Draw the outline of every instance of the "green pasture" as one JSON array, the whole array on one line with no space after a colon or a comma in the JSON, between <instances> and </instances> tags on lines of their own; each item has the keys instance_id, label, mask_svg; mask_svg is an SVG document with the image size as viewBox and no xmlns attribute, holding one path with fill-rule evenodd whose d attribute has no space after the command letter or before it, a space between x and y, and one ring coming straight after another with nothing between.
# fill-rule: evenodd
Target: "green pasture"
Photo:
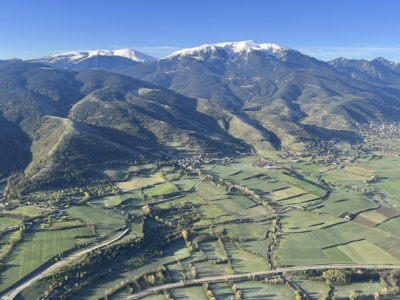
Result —
<instances>
[{"instance_id":1,"label":"green pasture","mask_svg":"<svg viewBox=\"0 0 400 300\"><path fill-rule=\"evenodd\" d=\"M252 252L260 255L266 258L267 254L267 248L271 240L271 237L270 237L263 240L255 240L244 242L241 243L244 249L248 250Z\"/></svg>"},{"instance_id":2,"label":"green pasture","mask_svg":"<svg viewBox=\"0 0 400 300\"><path fill-rule=\"evenodd\" d=\"M302 171L306 173L307 174L312 174L315 176L319 174L319 173L324 171L328 168L326 166L317 164L311 163L308 162L309 158L305 159L306 158L300 158L300 161L296 163L291 162L287 161L285 163L291 166L294 170L298 171Z\"/></svg>"},{"instance_id":3,"label":"green pasture","mask_svg":"<svg viewBox=\"0 0 400 300\"><path fill-rule=\"evenodd\" d=\"M220 165L213 171L212 175L219 178L226 179L232 175L233 174L241 170L242 169L240 169L233 167L229 167L221 165Z\"/></svg>"},{"instance_id":4,"label":"green pasture","mask_svg":"<svg viewBox=\"0 0 400 300\"><path fill-rule=\"evenodd\" d=\"M279 181L273 182L269 182L256 178L252 178L252 179L239 182L237 183L239 184L255 192L255 193L260 195L263 194L287 187L290 187L287 183Z\"/></svg>"},{"instance_id":5,"label":"green pasture","mask_svg":"<svg viewBox=\"0 0 400 300\"><path fill-rule=\"evenodd\" d=\"M210 260L212 260L223 259L225 256L224 252L223 252L221 247L218 242L219 241L213 241L211 242L203 242L199 243L199 247L204 253L208 258Z\"/></svg>"},{"instance_id":6,"label":"green pasture","mask_svg":"<svg viewBox=\"0 0 400 300\"><path fill-rule=\"evenodd\" d=\"M18 280L31 272L40 266L52 257L62 252L70 249L74 247L73 236L89 235L93 233L90 229L83 227L52 231L48 231L35 226L31 231L25 234L21 240L3 262L4 266L3 272L1 273L0 290L4 289L11 285Z\"/></svg>"},{"instance_id":7,"label":"green pasture","mask_svg":"<svg viewBox=\"0 0 400 300\"><path fill-rule=\"evenodd\" d=\"M250 272L266 271L269 270L268 264L263 258L248 252L240 249L231 243L225 243L225 247L230 257L233 268L237 274L242 274Z\"/></svg>"},{"instance_id":8,"label":"green pasture","mask_svg":"<svg viewBox=\"0 0 400 300\"><path fill-rule=\"evenodd\" d=\"M274 176L279 180L283 181L289 185L296 186L300 187L300 188L305 190L305 191L313 193L321 197L325 194L325 190L319 186L318 182L314 178L308 177L303 177L303 179L291 176L286 175L279 172L275 171Z\"/></svg>"},{"instance_id":9,"label":"green pasture","mask_svg":"<svg viewBox=\"0 0 400 300\"><path fill-rule=\"evenodd\" d=\"M373 185L375 189L379 188L378 189L383 192L390 197L399 198L400 198L400 188L398 184L400 181L397 181L397 184L389 181L387 180L379 180L378 183L371 184Z\"/></svg>"},{"instance_id":10,"label":"green pasture","mask_svg":"<svg viewBox=\"0 0 400 300\"><path fill-rule=\"evenodd\" d=\"M189 179L181 179L177 181L174 181L174 183L177 187L179 190L183 191L187 191L191 189L195 184L195 181L193 181Z\"/></svg>"},{"instance_id":11,"label":"green pasture","mask_svg":"<svg viewBox=\"0 0 400 300\"><path fill-rule=\"evenodd\" d=\"M341 214L346 211L356 213L360 211L377 207L373 200L372 200L367 197L362 195L357 192L348 189L344 189L339 187L332 188L332 195L325 201L321 204L318 204L317 210L322 213L328 214L335 217Z\"/></svg>"},{"instance_id":12,"label":"green pasture","mask_svg":"<svg viewBox=\"0 0 400 300\"><path fill-rule=\"evenodd\" d=\"M227 214L239 214L237 215L245 214L244 211L245 210L256 205L254 202L243 196L239 195L229 195L228 199L216 200L212 201L212 203L215 207L224 212Z\"/></svg>"},{"instance_id":13,"label":"green pasture","mask_svg":"<svg viewBox=\"0 0 400 300\"><path fill-rule=\"evenodd\" d=\"M123 204L138 204L143 202L142 197L139 191L138 190L134 190L134 191L127 192L117 195L112 195L108 196L98 197L90 201L92 204L107 207L114 207L119 206L123 201Z\"/></svg>"},{"instance_id":14,"label":"green pasture","mask_svg":"<svg viewBox=\"0 0 400 300\"><path fill-rule=\"evenodd\" d=\"M238 289L242 291L242 299L249 299L253 300L257 299L280 300L284 299L287 300L295 300L295 294L288 288L284 285L277 285L267 284L262 282L252 281L242 281L236 283Z\"/></svg>"},{"instance_id":15,"label":"green pasture","mask_svg":"<svg viewBox=\"0 0 400 300\"><path fill-rule=\"evenodd\" d=\"M228 283L211 283L209 286L209 291L210 289L213 293L215 298L218 299L231 299L231 297L234 297L235 299L235 295L233 292L230 284Z\"/></svg>"},{"instance_id":16,"label":"green pasture","mask_svg":"<svg viewBox=\"0 0 400 300\"><path fill-rule=\"evenodd\" d=\"M370 177L374 172L375 174L375 170L371 169L365 167L360 164L350 164L352 165L347 165L344 170L344 171L361 176L363 176Z\"/></svg>"},{"instance_id":17,"label":"green pasture","mask_svg":"<svg viewBox=\"0 0 400 300\"><path fill-rule=\"evenodd\" d=\"M184 279L183 277L182 270L179 265L178 262L174 262L172 263L167 265L166 267L169 274L170 275L173 282L179 282ZM186 276L191 276L191 274L186 274Z\"/></svg>"},{"instance_id":18,"label":"green pasture","mask_svg":"<svg viewBox=\"0 0 400 300\"><path fill-rule=\"evenodd\" d=\"M345 222L344 220L340 220L311 213L298 210L294 210L289 213L281 215L280 224L281 222L281 228L283 232L297 232L310 231L335 224Z\"/></svg>"},{"instance_id":19,"label":"green pasture","mask_svg":"<svg viewBox=\"0 0 400 300\"><path fill-rule=\"evenodd\" d=\"M6 212L12 214L17 214L24 215L30 217L40 216L40 209L38 208L28 207L24 207L20 206L16 208Z\"/></svg>"},{"instance_id":20,"label":"green pasture","mask_svg":"<svg viewBox=\"0 0 400 300\"><path fill-rule=\"evenodd\" d=\"M21 223L21 221L17 219L10 218L4 217L0 217L0 229L3 229L8 227L12 227Z\"/></svg>"},{"instance_id":21,"label":"green pasture","mask_svg":"<svg viewBox=\"0 0 400 300\"><path fill-rule=\"evenodd\" d=\"M208 218L214 218L225 214L213 205L211 204L206 204L208 205L204 205L197 208L197 211L204 216Z\"/></svg>"},{"instance_id":22,"label":"green pasture","mask_svg":"<svg viewBox=\"0 0 400 300\"><path fill-rule=\"evenodd\" d=\"M376 228L383 231L391 234L400 237L400 217L394 217L378 225L377 226Z\"/></svg>"},{"instance_id":23,"label":"green pasture","mask_svg":"<svg viewBox=\"0 0 400 300\"><path fill-rule=\"evenodd\" d=\"M367 188L367 186L362 182L367 178L364 176L362 176L348 172L339 170L331 170L321 175L321 178L328 182L335 182L341 184L345 184L351 186L355 185L362 188Z\"/></svg>"},{"instance_id":24,"label":"green pasture","mask_svg":"<svg viewBox=\"0 0 400 300\"><path fill-rule=\"evenodd\" d=\"M58 228L69 227L73 226L82 225L83 223L79 220L67 220L65 221L61 219L57 220L55 220L50 223L52 224L46 224L47 227L45 228L51 229Z\"/></svg>"},{"instance_id":25,"label":"green pasture","mask_svg":"<svg viewBox=\"0 0 400 300\"><path fill-rule=\"evenodd\" d=\"M274 201L285 200L285 199L297 196L303 195L307 193L305 190L295 187L291 187L287 188L276 191L271 192L265 195L266 198Z\"/></svg>"},{"instance_id":26,"label":"green pasture","mask_svg":"<svg viewBox=\"0 0 400 300\"><path fill-rule=\"evenodd\" d=\"M349 299L349 295L350 295L352 291L359 291L361 295L365 296L368 294L372 295L375 291L380 292L384 287L379 281L375 281L371 283L369 282L356 282L348 284L346 284L332 283L334 295L338 298L336 299L340 300Z\"/></svg>"},{"instance_id":27,"label":"green pasture","mask_svg":"<svg viewBox=\"0 0 400 300\"><path fill-rule=\"evenodd\" d=\"M209 299L204 290L203 287L199 286L194 286L196 287L192 287L178 288L170 290L170 293L173 299L180 300L178 299L195 300L207 300Z\"/></svg>"},{"instance_id":28,"label":"green pasture","mask_svg":"<svg viewBox=\"0 0 400 300\"><path fill-rule=\"evenodd\" d=\"M264 216L266 217L271 216L271 212L265 207L261 205L257 205L249 208L241 212L241 213L246 215L246 217L259 217Z\"/></svg>"},{"instance_id":29,"label":"green pasture","mask_svg":"<svg viewBox=\"0 0 400 300\"><path fill-rule=\"evenodd\" d=\"M360 241L354 242L337 247L356 264L397 264L400 262L391 255L380 248L367 241L363 240L364 241Z\"/></svg>"},{"instance_id":30,"label":"green pasture","mask_svg":"<svg viewBox=\"0 0 400 300\"><path fill-rule=\"evenodd\" d=\"M304 194L285 200L280 200L279 203L282 204L301 204L306 205L315 200L319 199L320 197L313 194Z\"/></svg>"},{"instance_id":31,"label":"green pasture","mask_svg":"<svg viewBox=\"0 0 400 300\"><path fill-rule=\"evenodd\" d=\"M165 181L165 179L161 171L156 173L146 173L141 175L143 176L130 176L128 180L127 181L119 182L115 182L115 185L123 191L128 191L153 185L157 183L160 183Z\"/></svg>"},{"instance_id":32,"label":"green pasture","mask_svg":"<svg viewBox=\"0 0 400 300\"><path fill-rule=\"evenodd\" d=\"M240 238L240 237L250 239L265 239L266 235L267 235L268 231L272 229L271 225L264 225L256 223L252 223L254 224L245 224L223 225L219 225L212 229L215 231L220 231L224 229L226 235L231 237Z\"/></svg>"},{"instance_id":33,"label":"green pasture","mask_svg":"<svg viewBox=\"0 0 400 300\"><path fill-rule=\"evenodd\" d=\"M231 272L228 264L226 263L216 264L214 265L207 262L209 261L201 261L197 262L194 262L193 265L195 266L197 274L197 278L205 278L219 276L231 275ZM191 278L191 276L189 273L188 276L190 275Z\"/></svg>"},{"instance_id":34,"label":"green pasture","mask_svg":"<svg viewBox=\"0 0 400 300\"><path fill-rule=\"evenodd\" d=\"M166 183L164 183L156 185L153 187L147 188L143 190L143 193L147 196L151 195L154 196L160 195L173 193L178 191L177 187L173 184L168 182Z\"/></svg>"},{"instance_id":35,"label":"green pasture","mask_svg":"<svg viewBox=\"0 0 400 300\"><path fill-rule=\"evenodd\" d=\"M113 217L103 212L88 205L79 205L71 208L66 211L69 216L73 218L78 219L85 223L95 225L96 237L101 240L110 239L118 234L118 232L113 231L125 225L125 220L120 218Z\"/></svg>"},{"instance_id":36,"label":"green pasture","mask_svg":"<svg viewBox=\"0 0 400 300\"><path fill-rule=\"evenodd\" d=\"M307 294L311 299L312 300L317 300L321 299L328 293L329 289L328 285L323 281L300 280L299 280L295 280L295 283L301 287Z\"/></svg>"},{"instance_id":37,"label":"green pasture","mask_svg":"<svg viewBox=\"0 0 400 300\"><path fill-rule=\"evenodd\" d=\"M190 194L176 199L154 204L154 207L161 208L165 208L172 204L180 203L184 202L199 203L204 203L204 199L203 201L200 197L193 193Z\"/></svg>"},{"instance_id":38,"label":"green pasture","mask_svg":"<svg viewBox=\"0 0 400 300\"><path fill-rule=\"evenodd\" d=\"M302 265L325 264L330 264L335 262L335 258L331 259L328 255L335 255L338 251L332 254L331 250L326 251L322 249L338 245L341 251L347 256L351 255L354 246L339 246L343 244L362 239L366 240L369 244L363 244L374 250L375 254L368 250L363 258L357 258L353 255L350 259L367 259L369 264L380 263L391 263L394 259L386 255L386 251L378 247L372 247L371 244L375 244L385 239L387 236L386 234L351 222L346 222L326 228L314 230L310 232L290 234L284 234L281 238L281 242L278 251L278 261L284 265ZM339 254L337 259L343 259ZM378 254L381 258L377 258Z\"/></svg>"},{"instance_id":39,"label":"green pasture","mask_svg":"<svg viewBox=\"0 0 400 300\"><path fill-rule=\"evenodd\" d=\"M219 188L214 182L211 182L206 180L202 182L197 186L197 191L204 193L205 195L212 196L216 196L225 195L226 193L224 187L220 186Z\"/></svg>"},{"instance_id":40,"label":"green pasture","mask_svg":"<svg viewBox=\"0 0 400 300\"><path fill-rule=\"evenodd\" d=\"M352 259L347 256L339 247L330 247L332 248L323 249L324 254L330 258L328 259L331 259L333 263L338 264L350 264L354 263Z\"/></svg>"}]
</instances>

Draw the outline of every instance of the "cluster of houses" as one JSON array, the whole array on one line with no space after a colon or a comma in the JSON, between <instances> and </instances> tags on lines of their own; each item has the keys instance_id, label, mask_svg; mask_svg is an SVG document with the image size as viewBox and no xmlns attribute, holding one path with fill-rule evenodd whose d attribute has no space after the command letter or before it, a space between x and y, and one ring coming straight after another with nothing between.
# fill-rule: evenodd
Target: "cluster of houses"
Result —
<instances>
[{"instance_id":1,"label":"cluster of houses","mask_svg":"<svg viewBox=\"0 0 400 300\"><path fill-rule=\"evenodd\" d=\"M58 219L61 217L65 216L67 214L63 211L59 211L59 212L52 214L47 217L34 219L33 221L29 222L22 223L11 227L6 228L9 229L17 229L22 226L24 225L27 226L31 226L33 225L47 222L49 219L50 218Z\"/></svg>"},{"instance_id":2,"label":"cluster of houses","mask_svg":"<svg viewBox=\"0 0 400 300\"><path fill-rule=\"evenodd\" d=\"M190 168L198 169L199 168L201 164L207 164L220 159L216 158L203 157L202 155L199 155L191 158L187 157L188 158L182 158L177 160L178 165L185 169Z\"/></svg>"},{"instance_id":3,"label":"cluster of houses","mask_svg":"<svg viewBox=\"0 0 400 300\"><path fill-rule=\"evenodd\" d=\"M366 125L362 125L359 131L360 134L365 138L370 139L374 139L379 138L383 139L400 138L400 128L398 123L377 123L371 122L370 124Z\"/></svg>"}]
</instances>

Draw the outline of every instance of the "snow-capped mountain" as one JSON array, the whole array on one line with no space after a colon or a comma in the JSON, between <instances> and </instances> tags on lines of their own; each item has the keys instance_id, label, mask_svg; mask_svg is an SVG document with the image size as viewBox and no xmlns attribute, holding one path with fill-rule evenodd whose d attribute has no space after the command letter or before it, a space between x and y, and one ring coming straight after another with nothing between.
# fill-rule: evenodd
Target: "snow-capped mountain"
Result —
<instances>
[{"instance_id":1,"label":"snow-capped mountain","mask_svg":"<svg viewBox=\"0 0 400 300\"><path fill-rule=\"evenodd\" d=\"M119 50L102 50L80 51L75 51L53 55L31 60L30 62L44 63L57 68L76 69L99 69L113 71L131 67L139 64L157 60L156 58L131 49L121 49Z\"/></svg>"},{"instance_id":2,"label":"snow-capped mountain","mask_svg":"<svg viewBox=\"0 0 400 300\"><path fill-rule=\"evenodd\" d=\"M207 44L199 47L184 49L176 52L163 59L182 58L190 56L192 58L199 60L206 60L226 54L226 58L229 60L234 60L238 58L241 54L245 54L256 51L264 53L268 56L272 56L276 58L281 59L284 54L292 49L286 47L275 44L267 44L269 43L259 44L252 40L247 41L237 42L230 42L214 44Z\"/></svg>"}]
</instances>

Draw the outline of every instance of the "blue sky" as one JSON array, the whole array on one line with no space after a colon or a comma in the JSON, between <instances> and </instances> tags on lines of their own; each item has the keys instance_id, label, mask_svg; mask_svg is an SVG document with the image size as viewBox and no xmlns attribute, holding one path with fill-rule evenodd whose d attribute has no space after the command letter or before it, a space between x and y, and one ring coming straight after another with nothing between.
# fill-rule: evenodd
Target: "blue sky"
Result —
<instances>
[{"instance_id":1,"label":"blue sky","mask_svg":"<svg viewBox=\"0 0 400 300\"><path fill-rule=\"evenodd\" d=\"M297 50L322 60L329 60L339 57L372 59L381 55L390 60L400 62L400 0L384 0L378 1L360 0L314 0L281 1L257 0L213 0L158 0L135 1L119 0L109 1L67 0L0 0L0 60L14 57L26 59L75 50L88 50L130 48L158 57L163 57L179 49L221 42L252 40L262 43L277 43Z\"/></svg>"}]
</instances>

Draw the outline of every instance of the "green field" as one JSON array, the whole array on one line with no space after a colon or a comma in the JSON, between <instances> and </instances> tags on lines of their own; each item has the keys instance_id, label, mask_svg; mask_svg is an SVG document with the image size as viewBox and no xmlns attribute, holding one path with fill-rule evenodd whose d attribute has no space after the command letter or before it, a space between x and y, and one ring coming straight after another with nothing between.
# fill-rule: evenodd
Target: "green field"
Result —
<instances>
[{"instance_id":1,"label":"green field","mask_svg":"<svg viewBox=\"0 0 400 300\"><path fill-rule=\"evenodd\" d=\"M163 202L155 204L154 206L160 208L165 208L172 204L180 203L184 202L199 203L204 203L204 199L203 201L199 196L193 193L173 200Z\"/></svg>"},{"instance_id":2,"label":"green field","mask_svg":"<svg viewBox=\"0 0 400 300\"><path fill-rule=\"evenodd\" d=\"M263 240L259 240L244 242L242 242L242 245L244 248L245 249L257 254L258 254L266 258L267 254L267 248L271 238L267 238Z\"/></svg>"},{"instance_id":3,"label":"green field","mask_svg":"<svg viewBox=\"0 0 400 300\"><path fill-rule=\"evenodd\" d=\"M209 299L204 290L203 287L188 287L184 288L181 288L173 289L170 293L173 298L173 299L177 299L198 300L207 300Z\"/></svg>"},{"instance_id":4,"label":"green field","mask_svg":"<svg viewBox=\"0 0 400 300\"><path fill-rule=\"evenodd\" d=\"M311 300L317 300L321 299L328 293L329 289L328 285L323 281L300 280L295 280L296 284L297 284L310 296Z\"/></svg>"},{"instance_id":5,"label":"green field","mask_svg":"<svg viewBox=\"0 0 400 300\"><path fill-rule=\"evenodd\" d=\"M349 244L337 247L348 257L352 260L361 261L367 261L368 264L383 263L392 263L397 260L389 253L391 248L385 249L379 247L379 242L386 239L387 235L378 231L374 231L354 223L347 222L322 229L318 229L310 232L283 235L278 252L279 262L285 265L331 264L338 260L345 259L345 256L339 255L340 252L331 250L326 251L322 249L337 245L340 245L365 238L365 243L353 245ZM354 255L354 248L359 249L355 251L362 251L359 245L367 247L365 252L359 257ZM395 243L392 247L398 247ZM329 255L333 255L331 260Z\"/></svg>"},{"instance_id":6,"label":"green field","mask_svg":"<svg viewBox=\"0 0 400 300\"><path fill-rule=\"evenodd\" d=\"M33 217L41 215L40 214L40 209L31 207L18 207L9 211L6 212L8 213L15 214L19 214L24 215L29 217Z\"/></svg>"},{"instance_id":7,"label":"green field","mask_svg":"<svg viewBox=\"0 0 400 300\"><path fill-rule=\"evenodd\" d=\"M242 274L250 272L267 271L269 269L268 265L264 259L258 256L242 250L235 245L231 243L225 243L225 247L230 257L233 268L237 274Z\"/></svg>"},{"instance_id":8,"label":"green field","mask_svg":"<svg viewBox=\"0 0 400 300\"><path fill-rule=\"evenodd\" d=\"M197 208L197 211L207 218L214 218L225 214L213 205L211 204L207 204L209 205L204 205Z\"/></svg>"},{"instance_id":9,"label":"green field","mask_svg":"<svg viewBox=\"0 0 400 300\"><path fill-rule=\"evenodd\" d=\"M225 230L225 234L229 236L238 238L243 237L241 238L256 239L263 239L266 237L268 230L272 229L271 225L263 225L256 223L254 224L244 224L224 225L216 226L216 227L212 229L218 232L224 229Z\"/></svg>"},{"instance_id":10,"label":"green field","mask_svg":"<svg viewBox=\"0 0 400 300\"><path fill-rule=\"evenodd\" d=\"M162 172L160 172L153 174L149 173L144 174L141 176L132 176L126 181L120 182L116 182L115 185L123 191L128 191L140 188L146 187L150 185L155 185L153 184L164 182L165 180L164 176L163 176Z\"/></svg>"},{"instance_id":11,"label":"green field","mask_svg":"<svg viewBox=\"0 0 400 300\"><path fill-rule=\"evenodd\" d=\"M287 214L282 215L281 220L281 227L283 232L299 232L310 231L318 229L324 227L339 223L344 222L344 221L315 214L298 210L294 210Z\"/></svg>"},{"instance_id":12,"label":"green field","mask_svg":"<svg viewBox=\"0 0 400 300\"><path fill-rule=\"evenodd\" d=\"M217 200L213 200L212 203L213 205L226 214L235 214L239 216L244 213L244 209L245 210L252 207L256 205L256 203L243 196L237 195L229 195L229 197L225 199Z\"/></svg>"},{"instance_id":13,"label":"green field","mask_svg":"<svg viewBox=\"0 0 400 300\"><path fill-rule=\"evenodd\" d=\"M21 223L21 221L17 219L15 219L4 217L0 217L0 229L3 229L8 227L12 227Z\"/></svg>"},{"instance_id":14,"label":"green field","mask_svg":"<svg viewBox=\"0 0 400 300\"><path fill-rule=\"evenodd\" d=\"M344 189L340 187L335 187L337 188L332 188L332 196L325 201L321 204L318 204L318 208L316 208L319 212L328 214L336 217L346 211L354 213L368 209L373 208L378 208L374 201L365 196L361 195L353 190Z\"/></svg>"},{"instance_id":15,"label":"green field","mask_svg":"<svg viewBox=\"0 0 400 300\"><path fill-rule=\"evenodd\" d=\"M340 300L349 299L349 295L351 294L351 291L359 291L361 295L373 294L376 291L380 292L383 288L384 288L380 282L376 281L375 281L371 283L369 282L356 282L348 284L342 284L332 283L334 295L338 298L336 299Z\"/></svg>"},{"instance_id":16,"label":"green field","mask_svg":"<svg viewBox=\"0 0 400 300\"><path fill-rule=\"evenodd\" d=\"M48 260L54 256L62 252L70 249L74 247L73 236L88 235L92 234L92 232L89 228L83 227L52 231L41 229L36 226L30 232L25 234L21 240L3 262L4 264L4 270L1 274L0 290L4 289L31 272Z\"/></svg>"},{"instance_id":17,"label":"green field","mask_svg":"<svg viewBox=\"0 0 400 300\"><path fill-rule=\"evenodd\" d=\"M204 253L208 258L210 260L224 259L225 255L222 250L218 242L216 241L212 241L214 242L203 242L199 244L199 247Z\"/></svg>"},{"instance_id":18,"label":"green field","mask_svg":"<svg viewBox=\"0 0 400 300\"><path fill-rule=\"evenodd\" d=\"M213 283L209 285L209 291L210 289L213 293L215 298L218 299L231 299L231 297L235 297L235 295L232 291L231 285L228 283Z\"/></svg>"},{"instance_id":19,"label":"green field","mask_svg":"<svg viewBox=\"0 0 400 300\"><path fill-rule=\"evenodd\" d=\"M400 217L397 217L390 219L378 225L377 228L381 230L397 236L400 237Z\"/></svg>"},{"instance_id":20,"label":"green field","mask_svg":"<svg viewBox=\"0 0 400 300\"><path fill-rule=\"evenodd\" d=\"M290 198L301 195L306 194L306 191L302 189L295 187L288 187L290 188L282 189L277 191L271 192L265 195L266 198L275 201L284 200L288 198Z\"/></svg>"},{"instance_id":21,"label":"green field","mask_svg":"<svg viewBox=\"0 0 400 300\"><path fill-rule=\"evenodd\" d=\"M213 264L208 263L208 261L201 261L199 262L195 262L193 265L195 266L197 273L197 278L206 278L210 277L219 276L230 275L231 273L229 266L227 263L213 265Z\"/></svg>"},{"instance_id":22,"label":"green field","mask_svg":"<svg viewBox=\"0 0 400 300\"><path fill-rule=\"evenodd\" d=\"M140 192L135 190L136 191L127 192L117 195L108 196L100 197L94 199L90 201L93 204L101 206L113 208L113 207L118 206L123 202L125 204L138 204L143 202ZM127 199L131 199L129 200L127 202Z\"/></svg>"},{"instance_id":23,"label":"green field","mask_svg":"<svg viewBox=\"0 0 400 300\"><path fill-rule=\"evenodd\" d=\"M258 299L279 300L295 300L295 294L284 285L273 285L260 282L252 281L242 281L242 282L236 282L238 289L242 291L242 299Z\"/></svg>"},{"instance_id":24,"label":"green field","mask_svg":"<svg viewBox=\"0 0 400 300\"><path fill-rule=\"evenodd\" d=\"M178 192L178 190L176 186L174 184L170 183L166 182L168 183L159 184L153 187L147 188L143 190L143 193L147 196L151 195L154 196L165 194L169 194L171 193Z\"/></svg>"},{"instance_id":25,"label":"green field","mask_svg":"<svg viewBox=\"0 0 400 300\"><path fill-rule=\"evenodd\" d=\"M124 227L125 223L124 219L113 217L103 212L88 205L78 205L66 210L67 213L70 217L78 219L84 223L91 224L95 226L96 236L99 240L111 239L120 233L114 231L119 228Z\"/></svg>"}]
</instances>

